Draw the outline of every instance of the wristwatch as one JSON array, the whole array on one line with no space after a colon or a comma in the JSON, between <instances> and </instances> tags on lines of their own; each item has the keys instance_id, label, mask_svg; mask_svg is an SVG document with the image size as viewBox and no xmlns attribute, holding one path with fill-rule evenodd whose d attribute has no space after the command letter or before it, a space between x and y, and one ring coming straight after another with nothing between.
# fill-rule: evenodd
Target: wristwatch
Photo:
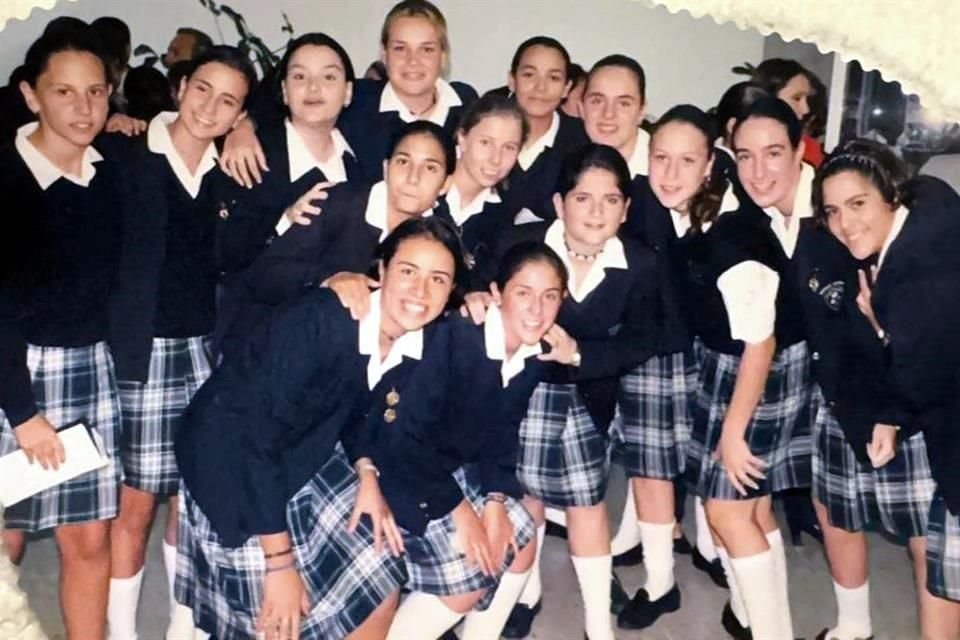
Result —
<instances>
[{"instance_id":1,"label":"wristwatch","mask_svg":"<svg viewBox=\"0 0 960 640\"><path fill-rule=\"evenodd\" d=\"M571 359L571 366L580 368L582 361L582 357L579 349L572 354Z\"/></svg>"},{"instance_id":2,"label":"wristwatch","mask_svg":"<svg viewBox=\"0 0 960 640\"><path fill-rule=\"evenodd\" d=\"M889 346L891 339L890 334L881 328L877 330L877 335L884 347Z\"/></svg>"}]
</instances>

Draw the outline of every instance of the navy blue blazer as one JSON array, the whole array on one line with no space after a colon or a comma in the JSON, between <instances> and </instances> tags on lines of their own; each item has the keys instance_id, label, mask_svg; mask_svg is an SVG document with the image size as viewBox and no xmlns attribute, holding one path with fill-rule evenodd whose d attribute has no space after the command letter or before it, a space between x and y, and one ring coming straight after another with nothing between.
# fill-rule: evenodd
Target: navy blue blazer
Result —
<instances>
[{"instance_id":1,"label":"navy blue blazer","mask_svg":"<svg viewBox=\"0 0 960 640\"><path fill-rule=\"evenodd\" d=\"M467 263L471 271L471 289L480 289L484 284L477 274L476 265L489 263L493 258L493 254L499 235L512 226L513 221L504 203L486 203L482 211L470 217L462 226L457 224L449 212L446 195L440 197L434 215L443 219L450 223L458 233L462 243Z\"/></svg>"},{"instance_id":2,"label":"navy blue blazer","mask_svg":"<svg viewBox=\"0 0 960 640\"><path fill-rule=\"evenodd\" d=\"M560 119L559 128L553 145L542 152L526 171L517 163L510 173L501 192L506 210L513 216L525 208L546 221L551 221L557 217L552 200L555 194L566 155L590 142L581 119L568 116L558 111Z\"/></svg>"},{"instance_id":3,"label":"navy blue blazer","mask_svg":"<svg viewBox=\"0 0 960 640\"><path fill-rule=\"evenodd\" d=\"M506 389L502 386L500 368L502 361L487 359L483 327L452 314L438 326L432 337L429 351L416 371L400 385L390 388L400 399L392 408L396 417L391 423L383 419L388 407L386 393L375 396L370 410L368 422L374 445L373 458L380 471L380 487L399 524L414 534L421 535L429 521L446 516L465 497L451 474L458 468L471 464L470 474L477 479L483 492L497 491L519 498L523 494L516 477L519 424L525 415L529 398L547 368L535 358L528 359L524 370L512 379Z\"/></svg>"},{"instance_id":4,"label":"navy blue blazer","mask_svg":"<svg viewBox=\"0 0 960 640\"><path fill-rule=\"evenodd\" d=\"M264 249L275 235L275 227L285 209L318 183L327 181L321 169L314 168L291 183L290 177L286 127L283 120L272 124L260 126L257 132L271 171L263 173L263 182L242 194L236 207L232 208L222 233L222 247L223 269L228 272L235 272L249 266ZM348 183L362 178L358 160L347 152L343 157Z\"/></svg>"},{"instance_id":5,"label":"navy blue blazer","mask_svg":"<svg viewBox=\"0 0 960 640\"><path fill-rule=\"evenodd\" d=\"M398 112L380 112L379 108L382 92L387 82L364 79L354 81L352 102L340 115L338 126L356 153L360 163L362 173L365 178L374 181L380 181L383 176L383 165L390 139L405 124L400 118ZM477 99L477 93L470 85L459 82L450 82L463 105L451 107L443 126L444 130L453 136L465 110Z\"/></svg>"},{"instance_id":6,"label":"navy blue blazer","mask_svg":"<svg viewBox=\"0 0 960 640\"><path fill-rule=\"evenodd\" d=\"M402 383L417 367L417 360L406 359L386 373L374 390L369 391L365 372L369 357L358 353L358 326L331 290L313 290L278 311L271 322L260 325L247 341L241 357L225 360L198 392L184 414L175 445L178 467L186 486L228 548L240 545L251 536L286 531L285 504L327 461L339 439L351 461L372 453L372 441L364 419L371 399ZM432 328L427 327L424 336L424 354L428 353Z\"/></svg>"}]
</instances>

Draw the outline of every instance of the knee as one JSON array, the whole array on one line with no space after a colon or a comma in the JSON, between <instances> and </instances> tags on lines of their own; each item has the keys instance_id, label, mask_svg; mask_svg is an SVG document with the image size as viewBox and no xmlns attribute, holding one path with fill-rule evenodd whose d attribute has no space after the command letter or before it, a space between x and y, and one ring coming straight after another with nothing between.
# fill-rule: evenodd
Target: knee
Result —
<instances>
[{"instance_id":1,"label":"knee","mask_svg":"<svg viewBox=\"0 0 960 640\"><path fill-rule=\"evenodd\" d=\"M81 562L100 561L105 557L109 559L110 546L109 533L109 524L106 520L76 525L65 525L58 528L55 535L61 555L66 562L73 561Z\"/></svg>"},{"instance_id":2,"label":"knee","mask_svg":"<svg viewBox=\"0 0 960 640\"><path fill-rule=\"evenodd\" d=\"M745 518L743 513L732 505L719 501L708 501L704 507L709 525L721 538L725 538L733 534L742 529L745 525L750 524L749 520L749 516Z\"/></svg>"},{"instance_id":3,"label":"knee","mask_svg":"<svg viewBox=\"0 0 960 640\"><path fill-rule=\"evenodd\" d=\"M470 612L480 600L486 591L481 590L469 593L452 596L444 596L440 598L444 605L453 612L457 614L464 615Z\"/></svg>"},{"instance_id":4,"label":"knee","mask_svg":"<svg viewBox=\"0 0 960 640\"><path fill-rule=\"evenodd\" d=\"M507 570L514 573L523 573L527 571L532 567L535 560L537 543L535 538L520 550Z\"/></svg>"},{"instance_id":5,"label":"knee","mask_svg":"<svg viewBox=\"0 0 960 640\"><path fill-rule=\"evenodd\" d=\"M25 534L21 531L4 530L2 533L2 540L7 556L14 565L19 565L23 557L25 549Z\"/></svg>"}]
</instances>

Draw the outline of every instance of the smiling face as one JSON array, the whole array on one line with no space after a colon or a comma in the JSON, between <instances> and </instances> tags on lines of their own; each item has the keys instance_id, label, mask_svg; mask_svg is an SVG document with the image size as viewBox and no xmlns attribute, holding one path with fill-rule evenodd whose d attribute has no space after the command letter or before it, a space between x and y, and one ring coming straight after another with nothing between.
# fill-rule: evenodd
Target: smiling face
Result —
<instances>
[{"instance_id":1,"label":"smiling face","mask_svg":"<svg viewBox=\"0 0 960 640\"><path fill-rule=\"evenodd\" d=\"M458 143L461 153L458 163L458 169L483 188L491 187L499 183L505 178L516 163L522 140L522 124L516 117L502 114L491 114L483 118L472 127L468 133L458 133Z\"/></svg>"},{"instance_id":2,"label":"smiling face","mask_svg":"<svg viewBox=\"0 0 960 640\"><path fill-rule=\"evenodd\" d=\"M509 88L516 96L517 103L526 115L533 118L544 118L552 115L568 92L571 84L568 80L566 62L562 54L556 48L540 45L534 45L527 48L522 55L515 73L511 73L508 77Z\"/></svg>"},{"instance_id":3,"label":"smiling face","mask_svg":"<svg viewBox=\"0 0 960 640\"><path fill-rule=\"evenodd\" d=\"M738 129L733 140L739 178L749 196L761 209L773 206L785 214L792 213L793 200L800 177L803 152L802 141L795 150L791 145L786 126L777 120L764 117L754 117L746 120Z\"/></svg>"},{"instance_id":4,"label":"smiling face","mask_svg":"<svg viewBox=\"0 0 960 640\"><path fill-rule=\"evenodd\" d=\"M423 236L412 236L402 241L388 264L380 269L381 295L381 331L395 339L404 333L420 329L434 320L443 312L454 286L455 262L453 257L444 245L434 239Z\"/></svg>"},{"instance_id":5,"label":"smiling face","mask_svg":"<svg viewBox=\"0 0 960 640\"><path fill-rule=\"evenodd\" d=\"M644 104L641 96L637 77L633 72L623 67L611 66L600 68L594 72L588 82L584 91L582 114L586 131L592 142L612 146L626 156L632 149L638 136L638 128L644 117Z\"/></svg>"},{"instance_id":6,"label":"smiling face","mask_svg":"<svg viewBox=\"0 0 960 640\"><path fill-rule=\"evenodd\" d=\"M708 150L709 142L701 130L691 124L680 121L673 121L660 126L652 138L650 148L649 177L650 186L657 198L664 207L680 211L686 211L690 200L699 190L704 181L710 175L713 159Z\"/></svg>"},{"instance_id":7,"label":"smiling face","mask_svg":"<svg viewBox=\"0 0 960 640\"><path fill-rule=\"evenodd\" d=\"M50 56L45 70L38 76L35 88L21 81L20 89L30 110L38 116L44 137L50 141L56 141L78 148L86 148L103 128L107 117L110 89L103 64L96 56L88 52L70 51L61 51Z\"/></svg>"},{"instance_id":8,"label":"smiling face","mask_svg":"<svg viewBox=\"0 0 960 640\"><path fill-rule=\"evenodd\" d=\"M536 345L555 321L563 300L565 285L560 275L552 265L543 260L536 260L525 263L507 282L502 292L493 283L490 287L495 301L500 308L508 353L515 351L521 345Z\"/></svg>"},{"instance_id":9,"label":"smiling face","mask_svg":"<svg viewBox=\"0 0 960 640\"><path fill-rule=\"evenodd\" d=\"M553 198L558 217L563 220L565 231L565 238L570 249L578 253L593 255L602 250L607 240L615 236L625 219L630 200L621 191L618 185L616 176L610 171L598 168L589 168L581 174L575 187L562 198L557 193Z\"/></svg>"},{"instance_id":10,"label":"smiling face","mask_svg":"<svg viewBox=\"0 0 960 640\"><path fill-rule=\"evenodd\" d=\"M392 156L384 165L384 173L388 191L388 205L393 209L407 216L416 216L433 207L438 197L446 188L448 179L444 150L440 143L431 135L421 133L406 136L397 146Z\"/></svg>"},{"instance_id":11,"label":"smiling face","mask_svg":"<svg viewBox=\"0 0 960 640\"><path fill-rule=\"evenodd\" d=\"M798 74L789 80L777 93L777 97L787 103L793 110L799 120L803 120L810 112L809 99L813 90L809 79L803 74Z\"/></svg>"},{"instance_id":12,"label":"smiling face","mask_svg":"<svg viewBox=\"0 0 960 640\"><path fill-rule=\"evenodd\" d=\"M179 119L193 138L200 140L211 140L227 133L244 115L243 105L249 88L245 76L239 71L219 62L210 62L196 69L190 77L183 80L179 95Z\"/></svg>"},{"instance_id":13,"label":"smiling face","mask_svg":"<svg viewBox=\"0 0 960 640\"><path fill-rule=\"evenodd\" d=\"M884 200L881 193L871 181L859 173L853 170L840 172L825 179L822 186L823 196L823 208L826 215L829 229L848 249L855 258L862 260L880 252L890 233L894 219L895 207Z\"/></svg>"},{"instance_id":14,"label":"smiling face","mask_svg":"<svg viewBox=\"0 0 960 640\"><path fill-rule=\"evenodd\" d=\"M446 53L443 49L441 30L426 18L417 16L402 16L392 20L387 41L382 53L390 84L401 98L423 96L435 90L435 86L446 60Z\"/></svg>"},{"instance_id":15,"label":"smiling face","mask_svg":"<svg viewBox=\"0 0 960 640\"><path fill-rule=\"evenodd\" d=\"M298 48L291 57L282 85L283 102L290 108L293 125L301 125L334 124L342 109L350 102L352 92L352 83L347 82L343 62L333 49L326 46L305 45Z\"/></svg>"}]
</instances>

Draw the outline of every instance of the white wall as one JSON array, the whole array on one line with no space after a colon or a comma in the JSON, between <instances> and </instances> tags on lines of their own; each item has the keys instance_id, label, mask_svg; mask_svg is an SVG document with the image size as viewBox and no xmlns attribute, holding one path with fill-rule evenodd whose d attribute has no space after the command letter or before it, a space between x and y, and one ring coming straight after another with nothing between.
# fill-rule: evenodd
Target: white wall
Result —
<instances>
[{"instance_id":1,"label":"white wall","mask_svg":"<svg viewBox=\"0 0 960 640\"><path fill-rule=\"evenodd\" d=\"M658 114L678 102L690 102L705 108L714 105L725 88L738 79L729 69L748 60L757 63L762 58L764 38L755 31L744 32L731 25L719 26L708 18L694 20L687 14L673 15L661 7L654 9L632 0L436 0L448 19L453 52L451 77L472 83L480 92L504 84L509 62L518 43L530 35L553 35L568 47L574 60L587 67L604 54L619 52L636 57L648 74L649 113ZM49 18L66 14L89 20L102 15L115 15L130 24L134 44L145 43L162 52L177 26L196 26L220 41L216 20L195 0L63 0L51 11L35 11L27 21L10 21L0 35L0 82L20 63L30 42L39 35ZM225 0L227 4L245 16L251 29L270 46L281 47L287 39L281 31L281 10L286 12L298 34L313 30L325 31L339 40L350 53L360 72L378 55L378 40L382 19L394 0ZM237 38L231 21L219 19L223 40L233 44Z\"/></svg>"}]
</instances>

